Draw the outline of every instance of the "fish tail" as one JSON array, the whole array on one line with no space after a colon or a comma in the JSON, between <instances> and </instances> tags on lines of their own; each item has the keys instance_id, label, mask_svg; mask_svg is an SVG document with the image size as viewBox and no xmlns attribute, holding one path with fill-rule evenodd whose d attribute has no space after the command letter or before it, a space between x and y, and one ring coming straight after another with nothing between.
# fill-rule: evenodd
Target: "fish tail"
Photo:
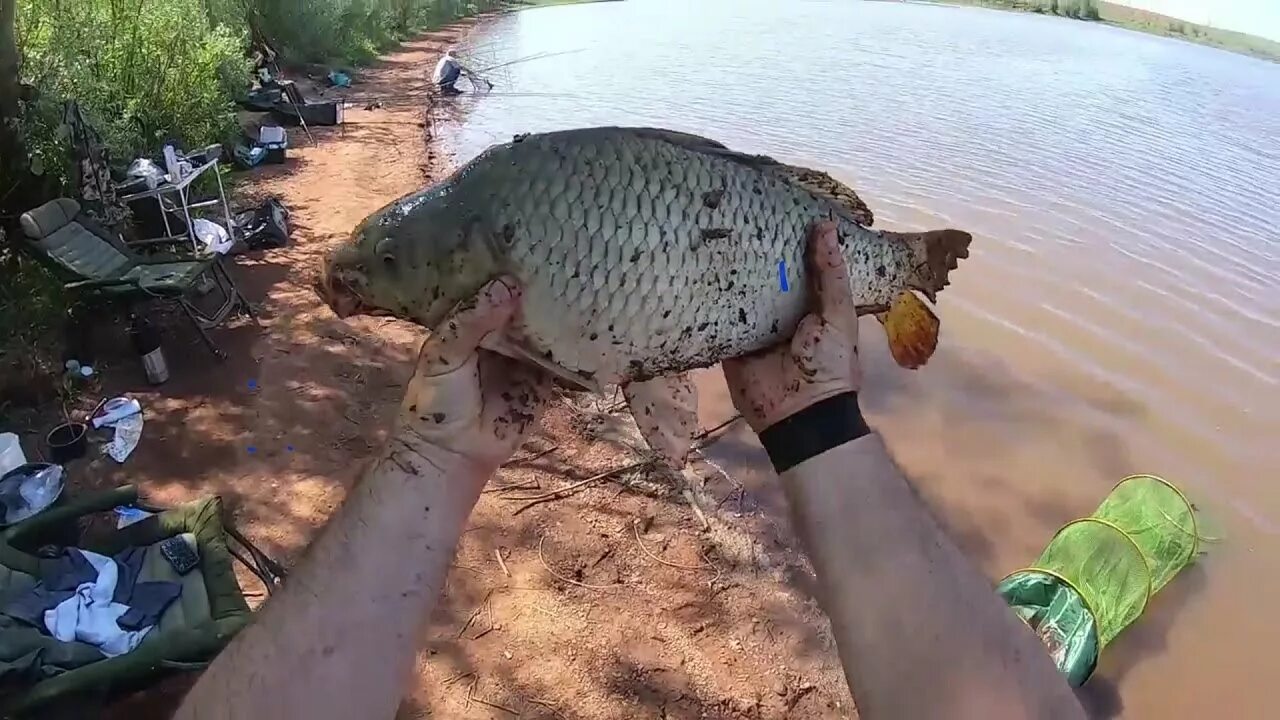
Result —
<instances>
[{"instance_id":1,"label":"fish tail","mask_svg":"<svg viewBox=\"0 0 1280 720\"><path fill-rule=\"evenodd\" d=\"M888 233L908 245L912 250L916 259L914 271L907 280L908 287L921 292L932 302L936 302L936 294L949 284L949 272L956 269L960 260L969 257L968 248L973 237L968 233L954 228L916 233Z\"/></svg>"},{"instance_id":2,"label":"fish tail","mask_svg":"<svg viewBox=\"0 0 1280 720\"><path fill-rule=\"evenodd\" d=\"M921 292L932 302L936 301L936 294L949 283L949 272L957 268L959 260L968 257L968 247L972 239L969 233L953 229L945 229L920 233L885 233L910 246L916 258L914 270L907 279L907 287L895 298L887 312L876 315L885 328L891 353L899 365L908 368L919 368L930 358L936 348L940 325L939 320L929 307L914 294L913 290Z\"/></svg>"}]
</instances>

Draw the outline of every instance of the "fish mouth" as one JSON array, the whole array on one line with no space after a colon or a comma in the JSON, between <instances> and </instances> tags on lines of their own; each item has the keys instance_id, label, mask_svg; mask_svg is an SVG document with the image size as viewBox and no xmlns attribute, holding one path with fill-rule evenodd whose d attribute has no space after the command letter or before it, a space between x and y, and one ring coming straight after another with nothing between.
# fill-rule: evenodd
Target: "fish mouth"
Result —
<instances>
[{"instance_id":1,"label":"fish mouth","mask_svg":"<svg viewBox=\"0 0 1280 720\"><path fill-rule=\"evenodd\" d=\"M321 300L332 309L340 319L363 314L373 315L379 314L378 309L366 303L356 287L359 283L354 282L341 271L331 271L325 268L313 284L313 288Z\"/></svg>"}]
</instances>

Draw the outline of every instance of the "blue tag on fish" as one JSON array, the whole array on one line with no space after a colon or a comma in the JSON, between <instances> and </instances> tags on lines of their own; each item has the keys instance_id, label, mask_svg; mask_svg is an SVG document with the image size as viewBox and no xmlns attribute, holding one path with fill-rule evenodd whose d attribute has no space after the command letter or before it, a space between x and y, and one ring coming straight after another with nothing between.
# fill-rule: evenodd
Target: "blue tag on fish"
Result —
<instances>
[{"instance_id":1,"label":"blue tag on fish","mask_svg":"<svg viewBox=\"0 0 1280 720\"><path fill-rule=\"evenodd\" d=\"M780 287L782 292L788 292L789 288L786 270L785 261L779 261L779 273Z\"/></svg>"}]
</instances>

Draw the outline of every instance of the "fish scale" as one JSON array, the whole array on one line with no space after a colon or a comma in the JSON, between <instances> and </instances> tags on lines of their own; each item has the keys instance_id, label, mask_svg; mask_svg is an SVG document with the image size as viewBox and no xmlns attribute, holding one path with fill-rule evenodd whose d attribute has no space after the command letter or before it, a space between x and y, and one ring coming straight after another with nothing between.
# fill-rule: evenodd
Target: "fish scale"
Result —
<instances>
[{"instance_id":1,"label":"fish scale","mask_svg":"<svg viewBox=\"0 0 1280 720\"><path fill-rule=\"evenodd\" d=\"M355 294L358 308L404 315L430 327L495 274L515 275L524 288L520 319L509 331L510 344L538 362L587 385L640 380L674 374L757 350L787 338L807 309L807 293L781 291L777 266L785 262L788 284L804 289L806 232L815 219L835 219L859 312L893 312L895 300L913 288L933 297L968 246L968 234L950 230L907 235L868 229L853 219L871 215L851 191L821 173L731 151L707 139L655 129L597 128L526 136L487 150L438 187L403 198L375 214L357 229L355 243L337 252L326 268L326 285ZM848 194L852 202L805 178L815 175ZM932 329L925 357L936 340L936 317ZM889 325L891 345L901 363L893 328Z\"/></svg>"},{"instance_id":2,"label":"fish scale","mask_svg":"<svg viewBox=\"0 0 1280 720\"><path fill-rule=\"evenodd\" d=\"M659 146L656 180L641 187L640 198L652 197L655 217L667 217L671 238L643 245L630 233L607 233L609 215L624 216L622 174L609 168L620 166L627 156L643 156L645 140L609 141L566 145L545 137L529 137L511 147L514 164L494 163L467 177L466 182L516 200L497 214L496 225L536 218L549 224L568 221L561 243L547 243L534 236L518 236L516 242L530 249L533 266L551 269L575 247L604 248L605 253L592 253L592 272L594 293L585 294L576 318L561 317L569 289L561 277L551 272L530 272L526 266L505 268L525 281L525 318L554 317L555 323L526 322L524 333L546 349L564 349L554 354L556 362L571 370L616 377L661 374L690 367L713 355L745 353L777 339L794 327L804 309L799 302L783 302L773 274L778 257L798 263L805 228L817 213L802 215L800 203L774 200L777 195L752 194L749 174L731 173L732 164L702 155L683 162L672 147ZM555 206L546 186L527 180L547 171L567 172L580 180L580 192L573 193L584 214L555 219L547 210ZM686 292L658 292L655 285L634 287L632 279L654 268L647 254L657 253L664 244L674 286ZM763 221L762 233L704 241L701 231L717 224L739 228L753 215ZM770 336L744 330L777 313L779 329ZM745 276L728 291L720 269L742 264ZM613 359L613 367L602 367L612 349L597 345L620 339L629 350ZM702 193L723 187L726 192L715 210L704 207ZM683 352L670 353L669 338L683 336ZM583 305L604 309L594 316L580 312ZM597 333L598 340L582 342L583 333ZM740 322L736 309L746 308L747 323ZM469 187L461 185L454 190L464 199ZM769 219L781 216L784 220L775 226ZM743 264L745 257L762 261Z\"/></svg>"}]
</instances>

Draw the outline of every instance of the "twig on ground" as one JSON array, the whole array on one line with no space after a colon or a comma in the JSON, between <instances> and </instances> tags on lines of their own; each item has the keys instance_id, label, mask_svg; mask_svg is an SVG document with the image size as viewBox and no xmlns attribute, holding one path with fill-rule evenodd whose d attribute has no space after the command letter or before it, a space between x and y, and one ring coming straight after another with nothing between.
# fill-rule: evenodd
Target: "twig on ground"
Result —
<instances>
[{"instance_id":1,"label":"twig on ground","mask_svg":"<svg viewBox=\"0 0 1280 720\"><path fill-rule=\"evenodd\" d=\"M502 555L501 548L495 548L494 551L495 556L500 567L506 577L511 577L511 574L506 564Z\"/></svg>"},{"instance_id":2,"label":"twig on ground","mask_svg":"<svg viewBox=\"0 0 1280 720\"><path fill-rule=\"evenodd\" d=\"M560 616L546 609L536 605L530 605L530 607L536 611L540 612L554 619L560 619Z\"/></svg>"},{"instance_id":3,"label":"twig on ground","mask_svg":"<svg viewBox=\"0 0 1280 720\"><path fill-rule=\"evenodd\" d=\"M473 672L461 672L463 673L458 673L442 682L442 686L446 687L458 681L468 677L472 677L476 674Z\"/></svg>"},{"instance_id":4,"label":"twig on ground","mask_svg":"<svg viewBox=\"0 0 1280 720\"><path fill-rule=\"evenodd\" d=\"M683 495L701 524L704 532L710 530L710 523L702 510L699 506L690 488L686 487L681 490Z\"/></svg>"},{"instance_id":5,"label":"twig on ground","mask_svg":"<svg viewBox=\"0 0 1280 720\"><path fill-rule=\"evenodd\" d=\"M472 640L476 640L501 627L494 621L493 603L491 596L492 591L487 595L483 605L488 622L488 627L468 639Z\"/></svg>"},{"instance_id":6,"label":"twig on ground","mask_svg":"<svg viewBox=\"0 0 1280 720\"><path fill-rule=\"evenodd\" d=\"M621 582L604 585L596 585L584 583L562 575L553 569L547 562L544 555L543 547L546 535L545 534L540 537L538 548L538 556L540 561L550 574L557 579L571 584L589 589L601 590L621 586Z\"/></svg>"},{"instance_id":7,"label":"twig on ground","mask_svg":"<svg viewBox=\"0 0 1280 720\"><path fill-rule=\"evenodd\" d=\"M584 480L576 482L559 489L531 496L506 497L502 499L519 500L526 500L530 501L513 511L512 515L518 515L530 508L539 504L562 498L580 489L619 474L649 465L654 461L650 459L645 459L595 475Z\"/></svg>"},{"instance_id":8,"label":"twig on ground","mask_svg":"<svg viewBox=\"0 0 1280 720\"><path fill-rule=\"evenodd\" d=\"M555 718L560 718L561 716L557 708L551 703L542 700L530 698L527 702L543 706L549 710Z\"/></svg>"},{"instance_id":9,"label":"twig on ground","mask_svg":"<svg viewBox=\"0 0 1280 720\"><path fill-rule=\"evenodd\" d=\"M804 696L816 689L814 685L806 682L799 685L790 695L786 701L788 711L792 710Z\"/></svg>"},{"instance_id":10,"label":"twig on ground","mask_svg":"<svg viewBox=\"0 0 1280 720\"><path fill-rule=\"evenodd\" d=\"M737 499L738 512L741 512L741 504L742 496L745 491L745 487L740 484L735 484L735 488L718 501L714 509L717 510L729 500L733 498ZM728 479L732 481L732 477Z\"/></svg>"},{"instance_id":11,"label":"twig on ground","mask_svg":"<svg viewBox=\"0 0 1280 720\"><path fill-rule=\"evenodd\" d=\"M554 445L550 447L526 457L512 459L503 464L502 467L507 467L514 464L531 462L552 453L559 449L560 445Z\"/></svg>"},{"instance_id":12,"label":"twig on ground","mask_svg":"<svg viewBox=\"0 0 1280 720\"><path fill-rule=\"evenodd\" d=\"M647 548L640 537L639 530L639 520L632 519L633 534L637 543L642 551L651 558L664 565L679 569L692 570L700 570L709 568L712 566L703 564L697 565L686 565L665 560Z\"/></svg>"},{"instance_id":13,"label":"twig on ground","mask_svg":"<svg viewBox=\"0 0 1280 720\"><path fill-rule=\"evenodd\" d=\"M474 691L478 684L478 677L475 677L469 687L467 701L469 702L473 701L489 707L503 711L513 715L519 716L521 713L518 711L503 705L485 700L474 695Z\"/></svg>"},{"instance_id":14,"label":"twig on ground","mask_svg":"<svg viewBox=\"0 0 1280 720\"><path fill-rule=\"evenodd\" d=\"M482 494L507 491L518 490L541 489L540 483L535 480L531 480L509 485L502 485L494 484L494 486L482 490Z\"/></svg>"},{"instance_id":15,"label":"twig on ground","mask_svg":"<svg viewBox=\"0 0 1280 720\"><path fill-rule=\"evenodd\" d=\"M742 419L742 415L739 413L721 423L694 436L693 449L699 449L719 438L717 437L712 438L711 436L719 431L724 429Z\"/></svg>"},{"instance_id":16,"label":"twig on ground","mask_svg":"<svg viewBox=\"0 0 1280 720\"><path fill-rule=\"evenodd\" d=\"M486 594L483 600L477 606L464 624L457 633L456 638L461 638L465 632L473 623L485 608L491 594L494 590L490 589Z\"/></svg>"}]
</instances>

